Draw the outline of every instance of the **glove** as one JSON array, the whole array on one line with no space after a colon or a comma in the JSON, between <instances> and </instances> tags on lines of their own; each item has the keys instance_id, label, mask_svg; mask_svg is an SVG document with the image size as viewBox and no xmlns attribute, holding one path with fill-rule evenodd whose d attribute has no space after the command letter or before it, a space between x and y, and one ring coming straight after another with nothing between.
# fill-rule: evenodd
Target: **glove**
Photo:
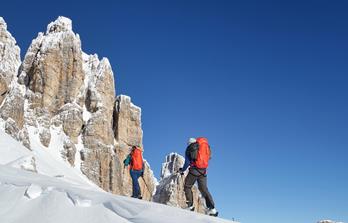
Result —
<instances>
[{"instance_id":1,"label":"glove","mask_svg":"<svg viewBox=\"0 0 348 223\"><path fill-rule=\"evenodd\" d=\"M184 175L184 171L183 168L179 168L179 171L180 175Z\"/></svg>"}]
</instances>

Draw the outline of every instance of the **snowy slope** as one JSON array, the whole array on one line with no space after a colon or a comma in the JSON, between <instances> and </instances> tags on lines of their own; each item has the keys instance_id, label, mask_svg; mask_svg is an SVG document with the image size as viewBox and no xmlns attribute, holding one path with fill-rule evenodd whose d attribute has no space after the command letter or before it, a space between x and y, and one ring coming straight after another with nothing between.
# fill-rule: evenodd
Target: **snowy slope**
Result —
<instances>
[{"instance_id":1,"label":"snowy slope","mask_svg":"<svg viewBox=\"0 0 348 223\"><path fill-rule=\"evenodd\" d=\"M33 132L28 133L31 135L32 143L31 147L33 151L31 151L26 148L20 143L5 133L0 128L0 164L22 169L31 170L41 174L53 177L60 177L65 181L70 182L76 184L85 185L86 188L92 188L96 190L102 190L90 181L83 175L79 169L73 168L65 161L62 158L58 151L51 147L57 148L59 146L53 146L48 148L43 146L39 143L39 139L35 140L38 134ZM60 139L57 135L56 137L51 137L53 138ZM63 141L61 140L51 140L54 141Z\"/></svg>"},{"instance_id":2,"label":"snowy slope","mask_svg":"<svg viewBox=\"0 0 348 223\"><path fill-rule=\"evenodd\" d=\"M0 223L101 223L130 222L145 223L149 222L154 223L172 222L189 223L195 222L210 223L217 223L232 222L225 220L207 216L160 204L110 194L102 191L88 181L71 167L70 169L58 160L48 150L36 151L37 150L30 151L0 130ZM30 162L34 157L36 167L34 167ZM36 168L37 172L33 172Z\"/></svg>"},{"instance_id":3,"label":"snowy slope","mask_svg":"<svg viewBox=\"0 0 348 223\"><path fill-rule=\"evenodd\" d=\"M155 203L143 201L126 197L112 195L108 193L88 190L84 190L77 185L72 185L58 179L6 166L0 165L0 222L15 223L33 222L38 223L96 223L134 222L141 223L151 222L186 223L198 222L221 223L228 221L167 206Z\"/></svg>"}]
</instances>

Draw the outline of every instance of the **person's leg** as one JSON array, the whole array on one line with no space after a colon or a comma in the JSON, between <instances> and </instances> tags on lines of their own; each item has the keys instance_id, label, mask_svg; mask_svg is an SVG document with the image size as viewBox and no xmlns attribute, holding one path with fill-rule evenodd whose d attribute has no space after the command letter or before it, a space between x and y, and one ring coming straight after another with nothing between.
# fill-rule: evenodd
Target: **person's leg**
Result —
<instances>
[{"instance_id":1,"label":"person's leg","mask_svg":"<svg viewBox=\"0 0 348 223\"><path fill-rule=\"evenodd\" d=\"M137 198L142 199L141 190L139 182L139 178L141 177L142 173L142 171L137 171L137 181L136 179L137 185L137 189L138 193L137 194Z\"/></svg>"},{"instance_id":2,"label":"person's leg","mask_svg":"<svg viewBox=\"0 0 348 223\"><path fill-rule=\"evenodd\" d=\"M196 176L189 172L190 173L186 176L185 181L184 188L186 200L188 207L193 206L193 199L192 188L197 178Z\"/></svg>"},{"instance_id":3,"label":"person's leg","mask_svg":"<svg viewBox=\"0 0 348 223\"><path fill-rule=\"evenodd\" d=\"M132 184L133 188L132 197L138 197L140 193L140 188L138 180L139 176L140 176L138 172L137 174L138 171L130 170L130 174L132 179Z\"/></svg>"},{"instance_id":4,"label":"person's leg","mask_svg":"<svg viewBox=\"0 0 348 223\"><path fill-rule=\"evenodd\" d=\"M202 195L205 199L207 207L210 209L216 208L212 197L207 187L207 177L206 175L202 175L198 177L198 187Z\"/></svg>"}]
</instances>

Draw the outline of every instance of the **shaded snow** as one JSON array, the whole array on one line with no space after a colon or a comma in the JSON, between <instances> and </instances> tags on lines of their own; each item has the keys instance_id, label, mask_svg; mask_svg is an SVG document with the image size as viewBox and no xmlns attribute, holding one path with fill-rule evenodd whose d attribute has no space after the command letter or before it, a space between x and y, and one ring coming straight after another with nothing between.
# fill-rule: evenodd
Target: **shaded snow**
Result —
<instances>
[{"instance_id":1,"label":"shaded snow","mask_svg":"<svg viewBox=\"0 0 348 223\"><path fill-rule=\"evenodd\" d=\"M27 189L25 193L25 197L26 196L31 199L34 199L38 197L42 194L42 188L39 186L35 184L31 184L33 185L30 185Z\"/></svg>"}]
</instances>

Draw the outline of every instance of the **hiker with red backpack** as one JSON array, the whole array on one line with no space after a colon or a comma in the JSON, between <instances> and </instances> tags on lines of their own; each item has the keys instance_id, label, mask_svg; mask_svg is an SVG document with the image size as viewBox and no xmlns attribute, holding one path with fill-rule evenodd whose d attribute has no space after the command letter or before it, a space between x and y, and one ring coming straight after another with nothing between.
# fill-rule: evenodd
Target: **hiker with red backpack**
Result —
<instances>
[{"instance_id":1,"label":"hiker with red backpack","mask_svg":"<svg viewBox=\"0 0 348 223\"><path fill-rule=\"evenodd\" d=\"M194 138L190 138L185 153L185 162L183 167L179 169L181 175L183 175L187 168L190 167L188 174L185 179L184 188L186 199L187 206L186 210L194 211L193 200L192 188L196 181L198 182L198 188L202 195L205 199L208 210L207 209L207 214L213 216L217 216L218 214L217 210L215 209L215 205L212 197L207 187L207 173L208 163L211 157L211 151L210 147L206 138L201 137L196 139Z\"/></svg>"},{"instance_id":2,"label":"hiker with red backpack","mask_svg":"<svg viewBox=\"0 0 348 223\"><path fill-rule=\"evenodd\" d=\"M123 162L125 167L129 165L130 167L130 173L132 180L132 189L133 187L132 197L135 198L142 199L141 192L139 184L138 179L143 176L144 171L144 167L142 154L142 150L141 148L133 145L130 153Z\"/></svg>"}]
</instances>

